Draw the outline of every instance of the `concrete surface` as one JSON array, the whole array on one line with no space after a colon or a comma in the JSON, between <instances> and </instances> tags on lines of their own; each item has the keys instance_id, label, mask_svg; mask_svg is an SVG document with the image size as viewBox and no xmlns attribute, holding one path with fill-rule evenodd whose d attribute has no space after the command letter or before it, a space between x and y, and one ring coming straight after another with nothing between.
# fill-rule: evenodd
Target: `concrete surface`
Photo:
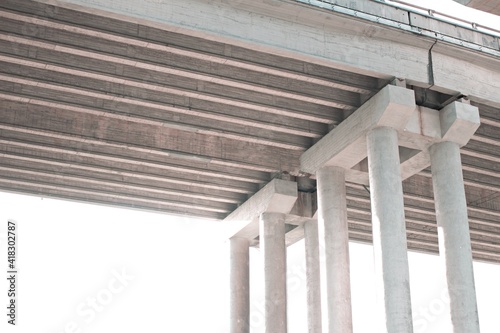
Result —
<instances>
[{"instance_id":1,"label":"concrete surface","mask_svg":"<svg viewBox=\"0 0 500 333\"><path fill-rule=\"evenodd\" d=\"M376 331L391 333L412 333L413 330L406 235L405 216L398 147L397 130L387 127L377 127L369 132L367 136L368 159L370 178L370 190L372 217L374 260L378 290L377 290L381 303L382 326Z\"/></svg>"},{"instance_id":2,"label":"concrete surface","mask_svg":"<svg viewBox=\"0 0 500 333\"><path fill-rule=\"evenodd\" d=\"M286 256L285 233L285 215L278 213L263 213L260 217L260 227L261 249L263 253L264 261L264 276L265 318L265 333L287 333L287 308L286 285Z\"/></svg>"},{"instance_id":3,"label":"concrete surface","mask_svg":"<svg viewBox=\"0 0 500 333\"><path fill-rule=\"evenodd\" d=\"M327 315L327 325L325 332L333 333L352 332L352 314L350 280L349 242L345 181L345 171L338 167L323 167L317 171L318 199L318 227L323 260L321 268L326 287L326 302L323 313Z\"/></svg>"},{"instance_id":4,"label":"concrete surface","mask_svg":"<svg viewBox=\"0 0 500 333\"><path fill-rule=\"evenodd\" d=\"M454 333L480 333L473 269L471 246L465 193L462 174L459 144L452 142L444 142L433 145L430 150L432 163L432 174L439 238L440 254L444 260L448 292L450 301L451 319Z\"/></svg>"},{"instance_id":5,"label":"concrete surface","mask_svg":"<svg viewBox=\"0 0 500 333\"><path fill-rule=\"evenodd\" d=\"M249 240L242 238L232 238L230 241L230 333L250 333L250 283L249 260Z\"/></svg>"}]
</instances>

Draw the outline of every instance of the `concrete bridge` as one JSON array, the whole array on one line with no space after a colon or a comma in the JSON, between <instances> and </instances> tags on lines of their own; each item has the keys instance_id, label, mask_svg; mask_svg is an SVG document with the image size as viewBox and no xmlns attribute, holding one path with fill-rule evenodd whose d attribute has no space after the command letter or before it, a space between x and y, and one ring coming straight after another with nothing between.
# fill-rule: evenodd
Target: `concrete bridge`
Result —
<instances>
[{"instance_id":1,"label":"concrete bridge","mask_svg":"<svg viewBox=\"0 0 500 333\"><path fill-rule=\"evenodd\" d=\"M380 332L412 332L406 249L442 254L446 268L454 332L479 332L471 259L500 263L500 35L476 25L459 26L415 10L403 9L378 1L260 0L253 1L147 0L141 2L99 0L35 1L3 0L0 4L0 186L1 190L220 220L226 224L232 250L232 332L249 332L248 246L262 246L265 259L267 332L286 332L286 246L305 237L308 271L308 313L310 332L321 332L321 315L329 318L323 332L351 332L348 240L374 243L383 322ZM320 271L327 284L328 304L320 305ZM320 251L326 262L319 266Z\"/></svg>"},{"instance_id":2,"label":"concrete bridge","mask_svg":"<svg viewBox=\"0 0 500 333\"><path fill-rule=\"evenodd\" d=\"M464 5L468 6L472 8L491 13L491 14L500 15L500 4L498 1L490 0L454 0L457 2Z\"/></svg>"}]
</instances>

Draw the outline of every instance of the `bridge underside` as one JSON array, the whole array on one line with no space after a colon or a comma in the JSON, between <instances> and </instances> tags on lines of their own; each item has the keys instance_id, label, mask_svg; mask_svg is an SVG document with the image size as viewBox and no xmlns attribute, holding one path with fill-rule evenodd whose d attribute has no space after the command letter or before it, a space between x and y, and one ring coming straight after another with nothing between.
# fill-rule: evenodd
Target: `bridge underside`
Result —
<instances>
[{"instance_id":1,"label":"bridge underside","mask_svg":"<svg viewBox=\"0 0 500 333\"><path fill-rule=\"evenodd\" d=\"M311 59L305 60L186 34L154 24L145 24L119 17L113 18L69 8L27 1L1 1L0 9L0 190L220 220L224 218L274 178L298 180L300 192L316 192L314 177L300 171L299 156L394 79L393 75L364 71L354 71ZM500 109L498 103L471 97L471 103L479 108L481 125L472 139L461 151L473 252L476 259L500 263ZM439 250L430 170L426 169L403 182L408 243L410 249L435 253ZM371 243L370 195L361 184L347 183L347 197L350 239ZM409 79L406 87L414 90L417 105L440 109L461 96L461 91L434 87L430 84L415 84Z\"/></svg>"}]
</instances>

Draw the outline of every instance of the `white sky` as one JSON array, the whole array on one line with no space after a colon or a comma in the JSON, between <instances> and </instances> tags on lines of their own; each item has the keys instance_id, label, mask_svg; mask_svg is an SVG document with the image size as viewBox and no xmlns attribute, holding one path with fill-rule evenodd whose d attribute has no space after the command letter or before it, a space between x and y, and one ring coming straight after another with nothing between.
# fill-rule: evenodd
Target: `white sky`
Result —
<instances>
[{"instance_id":1,"label":"white sky","mask_svg":"<svg viewBox=\"0 0 500 333\"><path fill-rule=\"evenodd\" d=\"M3 314L0 332L17 332L62 333L73 321L81 331L66 330L66 332L102 333L117 332L228 332L228 244L221 236L220 223L205 221L197 221L157 214L5 193L0 193L1 210L0 214L2 253L5 253L5 232L7 219L15 219L19 225L18 265L20 273L19 284L19 325L14 329L8 326ZM419 324L414 333L447 333L446 302L440 297L445 285L438 257L409 252L413 310ZM372 252L370 246L351 243L351 273L355 333L372 333L376 307L373 286ZM482 333L497 333L500 326L498 311L500 304L500 265L475 263L476 283ZM304 244L302 240L288 249L289 333L306 333L306 302L304 264ZM252 305L252 333L263 332L263 274L260 250L251 249ZM134 276L124 285L112 279L124 269L127 275ZM105 303L98 311L87 305L88 298L96 298ZM0 287L3 305L6 300L6 281L2 280Z\"/></svg>"},{"instance_id":2,"label":"white sky","mask_svg":"<svg viewBox=\"0 0 500 333\"><path fill-rule=\"evenodd\" d=\"M52 333L73 332L89 333L130 332L228 332L228 243L222 238L221 226L215 222L199 221L164 215L11 194L1 192L0 197L0 257L6 258L5 239L7 219L17 220L19 228L18 263L19 270L18 325L14 328L6 323L6 309L2 310L0 332ZM441 295L445 285L439 257L409 252L415 333L450 333L445 301ZM376 306L374 300L372 254L370 246L351 243L351 274L355 333L372 333ZM500 286L500 265L474 264L481 328L483 333L498 333L500 329ZM306 333L306 304L303 241L288 248L289 333ZM259 250L251 249L252 296L252 333L263 333L263 280L262 263ZM485 15L480 19L473 19L471 9L458 13L462 7L450 1L423 1L416 1L421 5L443 11L454 10L457 15L483 24L500 27L499 18ZM6 304L7 279L2 279L0 285L1 304ZM99 299L93 309L90 304L93 298ZM115 278L125 272L125 281Z\"/></svg>"}]
</instances>

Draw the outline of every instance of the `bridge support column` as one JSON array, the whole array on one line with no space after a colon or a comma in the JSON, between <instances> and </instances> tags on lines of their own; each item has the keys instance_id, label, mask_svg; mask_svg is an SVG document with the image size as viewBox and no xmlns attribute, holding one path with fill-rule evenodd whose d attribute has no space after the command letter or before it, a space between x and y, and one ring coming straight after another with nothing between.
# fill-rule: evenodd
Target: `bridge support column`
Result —
<instances>
[{"instance_id":1,"label":"bridge support column","mask_svg":"<svg viewBox=\"0 0 500 333\"><path fill-rule=\"evenodd\" d=\"M368 160L373 236L374 257L377 283L379 287L379 295L384 303L381 309L383 313L384 327L379 331L390 333L408 333L413 332L409 275L404 207L398 144L398 134L396 129L388 127L376 127L367 133Z\"/></svg>"},{"instance_id":2,"label":"bridge support column","mask_svg":"<svg viewBox=\"0 0 500 333\"><path fill-rule=\"evenodd\" d=\"M475 289L472 258L471 243L470 239L466 200L462 172L459 144L452 142L446 141L437 143L430 147L431 165L438 231L440 255L444 256L447 285L450 301L451 319L454 333L480 333Z\"/></svg>"},{"instance_id":3,"label":"bridge support column","mask_svg":"<svg viewBox=\"0 0 500 333\"><path fill-rule=\"evenodd\" d=\"M240 238L236 237L230 239L230 317L230 333L249 333L250 331L249 319L250 311L249 276L249 240L245 238Z\"/></svg>"},{"instance_id":4,"label":"bridge support column","mask_svg":"<svg viewBox=\"0 0 500 333\"><path fill-rule=\"evenodd\" d=\"M306 276L307 298L308 333L322 333L321 301L320 276L319 242L318 231L318 223L314 220L309 220L304 225L305 252L306 262Z\"/></svg>"},{"instance_id":5,"label":"bridge support column","mask_svg":"<svg viewBox=\"0 0 500 333\"><path fill-rule=\"evenodd\" d=\"M318 225L321 248L325 259L322 269L326 275L326 291L328 323L328 327L324 332L335 333L347 333L352 332L352 313L351 306L350 273L346 194L344 169L330 166L320 168L317 173L318 203Z\"/></svg>"},{"instance_id":6,"label":"bridge support column","mask_svg":"<svg viewBox=\"0 0 500 333\"><path fill-rule=\"evenodd\" d=\"M287 333L286 283L286 255L285 232L285 214L279 213L262 213L260 216L260 242L264 257L265 298L265 333Z\"/></svg>"}]
</instances>

